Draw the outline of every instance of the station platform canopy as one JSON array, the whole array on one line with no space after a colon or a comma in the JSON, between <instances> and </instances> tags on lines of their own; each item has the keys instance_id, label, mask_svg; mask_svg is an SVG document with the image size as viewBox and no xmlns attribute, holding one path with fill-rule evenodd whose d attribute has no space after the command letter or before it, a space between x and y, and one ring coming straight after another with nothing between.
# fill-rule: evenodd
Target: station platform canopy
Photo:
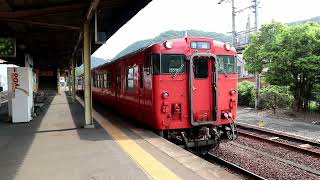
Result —
<instances>
[{"instance_id":1,"label":"station platform canopy","mask_svg":"<svg viewBox=\"0 0 320 180\"><path fill-rule=\"evenodd\" d=\"M77 64L81 64L82 30L84 21L90 20L91 24L91 53L101 46L101 44L96 44L94 39L95 15L95 9L97 13L97 21L98 27L97 31L103 32L105 39L110 38L114 33L137 13L148 4L151 0L68 0L0 0L0 38L11 38L15 41L16 47L15 57L6 57L5 60L11 64L23 65L26 52L31 55L33 59L34 68L45 68L50 67L63 68L67 67L72 57L77 57Z\"/></svg>"}]
</instances>

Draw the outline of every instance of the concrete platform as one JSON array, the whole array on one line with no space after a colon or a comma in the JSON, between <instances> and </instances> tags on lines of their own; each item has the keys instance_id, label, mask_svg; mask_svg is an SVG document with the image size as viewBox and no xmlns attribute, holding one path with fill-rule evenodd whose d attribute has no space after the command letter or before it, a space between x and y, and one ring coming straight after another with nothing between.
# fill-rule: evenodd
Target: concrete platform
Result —
<instances>
[{"instance_id":1,"label":"concrete platform","mask_svg":"<svg viewBox=\"0 0 320 180\"><path fill-rule=\"evenodd\" d=\"M80 100L72 104L65 94L61 93L62 95L50 96L41 114L30 123L11 124L0 121L0 180L21 180L30 179L35 180L39 179L54 180L64 179L73 180L134 179L239 179L241 178L228 172L222 168L201 159L161 138L149 131L135 126L124 121L102 107L96 107L97 111L94 111L95 125L95 129L83 129L84 115Z\"/></svg>"}]
</instances>

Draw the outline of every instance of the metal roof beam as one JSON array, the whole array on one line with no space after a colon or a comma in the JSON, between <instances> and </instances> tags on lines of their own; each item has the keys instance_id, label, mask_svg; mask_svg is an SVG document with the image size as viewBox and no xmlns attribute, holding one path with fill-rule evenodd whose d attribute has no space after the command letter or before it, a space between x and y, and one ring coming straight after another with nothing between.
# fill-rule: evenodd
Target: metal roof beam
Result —
<instances>
[{"instance_id":1,"label":"metal roof beam","mask_svg":"<svg viewBox=\"0 0 320 180\"><path fill-rule=\"evenodd\" d=\"M74 50L71 57L73 59L75 56L82 41L83 37L83 34L84 33L80 32L77 42L74 48Z\"/></svg>"},{"instance_id":2,"label":"metal roof beam","mask_svg":"<svg viewBox=\"0 0 320 180\"><path fill-rule=\"evenodd\" d=\"M96 10L99 4L100 0L92 0L92 1L88 10L86 14L85 21L90 21Z\"/></svg>"},{"instance_id":3,"label":"metal roof beam","mask_svg":"<svg viewBox=\"0 0 320 180\"><path fill-rule=\"evenodd\" d=\"M11 10L10 4L9 4L7 0L0 0L0 11L7 11Z\"/></svg>"},{"instance_id":4,"label":"metal roof beam","mask_svg":"<svg viewBox=\"0 0 320 180\"><path fill-rule=\"evenodd\" d=\"M26 24L36 25L46 27L48 28L63 29L71 30L80 31L81 29L82 28L74 26L58 24L46 23L34 21L25 20L15 19L10 19L8 18L4 19L0 18L0 21L5 21L17 23Z\"/></svg>"},{"instance_id":5,"label":"metal roof beam","mask_svg":"<svg viewBox=\"0 0 320 180\"><path fill-rule=\"evenodd\" d=\"M89 5L87 4L89 3L82 3L78 4L68 5L51 7L40 9L35 9L19 11L1 12L0 13L0 18L21 18L39 16L43 15L56 14L61 12L65 12L72 11L77 9L81 9Z\"/></svg>"}]
</instances>

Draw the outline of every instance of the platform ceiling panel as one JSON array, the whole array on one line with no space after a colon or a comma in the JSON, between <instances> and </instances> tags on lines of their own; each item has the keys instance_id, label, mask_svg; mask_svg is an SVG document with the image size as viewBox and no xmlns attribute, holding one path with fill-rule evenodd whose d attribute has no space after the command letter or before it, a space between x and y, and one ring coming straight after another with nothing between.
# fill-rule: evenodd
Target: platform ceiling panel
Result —
<instances>
[{"instance_id":1,"label":"platform ceiling panel","mask_svg":"<svg viewBox=\"0 0 320 180\"><path fill-rule=\"evenodd\" d=\"M0 37L9 37L16 38L17 46L17 57L6 58L8 62L22 65L24 60L23 54L28 53L32 55L36 67L49 67L53 66L62 68L67 66L79 38L85 17L92 2L97 0L8 0L0 0ZM98 15L99 31L105 32L107 39L110 37L122 26L152 0L100 0L98 7ZM101 46L94 44L93 32L92 35L92 52ZM81 57L81 51L77 51L77 58ZM94 24L92 20L92 30ZM80 42L80 47L83 45Z\"/></svg>"}]
</instances>

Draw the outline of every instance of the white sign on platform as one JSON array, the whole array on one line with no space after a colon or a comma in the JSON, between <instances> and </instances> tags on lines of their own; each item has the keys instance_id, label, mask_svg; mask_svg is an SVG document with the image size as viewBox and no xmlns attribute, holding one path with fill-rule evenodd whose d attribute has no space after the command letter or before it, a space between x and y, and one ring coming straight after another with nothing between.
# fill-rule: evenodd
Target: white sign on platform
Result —
<instances>
[{"instance_id":1,"label":"white sign on platform","mask_svg":"<svg viewBox=\"0 0 320 180\"><path fill-rule=\"evenodd\" d=\"M31 68L27 67L8 67L8 89L10 96L8 103L9 111L9 116L12 117L12 121L13 123L22 122L28 122L32 120L33 106L33 73Z\"/></svg>"}]
</instances>

